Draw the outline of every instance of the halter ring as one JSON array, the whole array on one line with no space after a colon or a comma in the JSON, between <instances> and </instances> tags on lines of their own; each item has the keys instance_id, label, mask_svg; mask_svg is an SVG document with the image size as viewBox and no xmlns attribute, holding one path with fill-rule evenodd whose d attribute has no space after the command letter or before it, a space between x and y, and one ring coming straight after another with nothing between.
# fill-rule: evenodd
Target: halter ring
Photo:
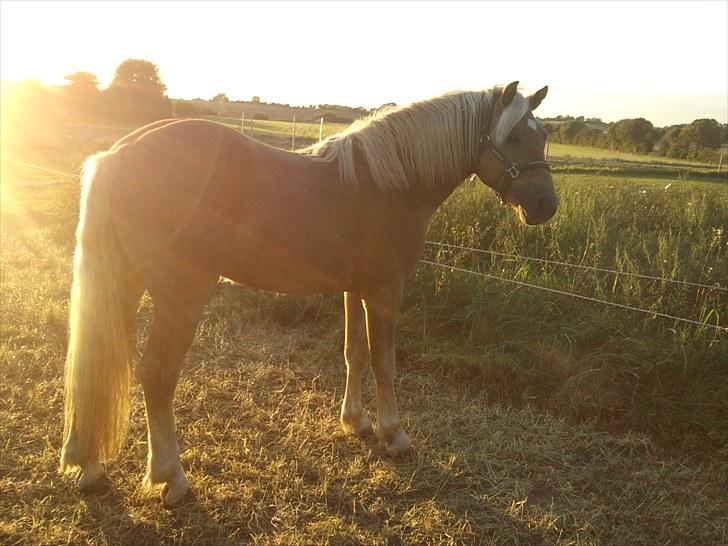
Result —
<instances>
[{"instance_id":1,"label":"halter ring","mask_svg":"<svg viewBox=\"0 0 728 546\"><path fill-rule=\"evenodd\" d=\"M514 163L504 170L509 175L511 179L515 179L519 177L520 173L518 166Z\"/></svg>"}]
</instances>

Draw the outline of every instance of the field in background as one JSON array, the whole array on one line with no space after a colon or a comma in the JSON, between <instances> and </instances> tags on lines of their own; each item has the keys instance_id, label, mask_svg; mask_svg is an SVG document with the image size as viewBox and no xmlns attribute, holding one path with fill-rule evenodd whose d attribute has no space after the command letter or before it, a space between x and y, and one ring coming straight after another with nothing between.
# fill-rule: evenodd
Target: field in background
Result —
<instances>
[{"instance_id":1,"label":"field in background","mask_svg":"<svg viewBox=\"0 0 728 546\"><path fill-rule=\"evenodd\" d=\"M583 159L613 159L639 163L665 164L677 166L681 165L717 169L717 165L650 155L625 152L600 148L559 143L550 141L548 150L549 152L549 157ZM728 169L724 163L721 170L726 173Z\"/></svg>"},{"instance_id":2,"label":"field in background","mask_svg":"<svg viewBox=\"0 0 728 546\"><path fill-rule=\"evenodd\" d=\"M86 155L113 142L126 128L63 127L46 129L23 142L2 143L2 225L0 433L0 543L144 543L277 544L344 543L643 544L668 543L718 544L727 542L728 406L727 336L711 330L421 265L409 283L400 322L398 390L405 422L417 449L409 460L389 460L373 441L352 440L341 433L336 419L343 388L341 296L299 297L278 296L225 284L206 310L180 383L177 406L183 461L198 497L184 508L164 512L138 488L146 451L141 392L135 387L131 430L124 455L109 467L114 487L99 496L80 499L68 480L55 474L61 438L62 376L72 245L78 206L78 180L72 176ZM430 240L711 284L728 280L728 182L721 178L692 180L679 168L633 179L624 169L575 173L560 164L553 173L562 204L557 217L546 226L526 229L479 184L465 183L437 213L429 232ZM574 270L429 246L427 259L726 326L728 311L725 293L597 272ZM285 123L256 121L271 143L288 141ZM138 323L142 337L152 309L144 303ZM310 124L306 138L318 138L318 124ZM48 167L59 172L37 170L11 160ZM365 394L373 410L373 393L369 385Z\"/></svg>"},{"instance_id":3,"label":"field in background","mask_svg":"<svg viewBox=\"0 0 728 546\"><path fill-rule=\"evenodd\" d=\"M286 149L292 149L293 123L285 121L261 120L245 119L245 134L273 145ZM296 150L319 141L320 123L304 122L297 121L295 125ZM345 129L347 124L324 122L322 135L324 139ZM221 123L237 130L241 129L242 119L209 116L207 119Z\"/></svg>"}]
</instances>

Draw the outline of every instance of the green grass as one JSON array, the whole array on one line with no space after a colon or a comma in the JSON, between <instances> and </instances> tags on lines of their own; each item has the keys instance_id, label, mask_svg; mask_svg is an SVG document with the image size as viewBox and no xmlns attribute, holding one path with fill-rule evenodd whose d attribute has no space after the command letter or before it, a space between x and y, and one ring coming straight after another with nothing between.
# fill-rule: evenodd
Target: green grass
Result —
<instances>
[{"instance_id":1,"label":"green grass","mask_svg":"<svg viewBox=\"0 0 728 546\"><path fill-rule=\"evenodd\" d=\"M503 283L421 265L408 301L408 338L419 359L432 353L435 361L459 354L470 383L501 394L504 400L531 403L566 418L597 422L608 428L638 430L650 434L661 443L703 454L728 454L728 368L724 357L728 352L728 335L718 331ZM506 210L496 208L490 196L474 185L461 187L435 218L428 233L431 240L622 271L724 286L728 277L728 185L693 181L674 183L665 191L665 180L640 179L635 181L603 176L556 173L556 183L561 202L557 217L545 226L525 230ZM728 319L728 298L725 291L707 289L435 247L430 247L427 254L431 259L477 271L725 327Z\"/></svg>"},{"instance_id":2,"label":"green grass","mask_svg":"<svg viewBox=\"0 0 728 546\"><path fill-rule=\"evenodd\" d=\"M708 166L716 169L718 165L670 158L645 154L632 153L593 147L573 145L554 142L549 142L548 153L550 158L572 158L576 159L617 160L644 163L650 163L654 164L658 163L678 166L681 165L693 165Z\"/></svg>"},{"instance_id":3,"label":"green grass","mask_svg":"<svg viewBox=\"0 0 728 546\"><path fill-rule=\"evenodd\" d=\"M0 543L183 544L718 544L727 542L728 376L726 334L420 265L407 287L400 326L398 390L403 417L417 449L409 459L391 460L374 441L352 439L342 434L336 418L343 388L341 299L339 295L302 298L273 295L224 283L206 310L181 378L176 406L183 461L197 498L182 508L168 512L139 488L147 451L141 391L134 385L131 427L125 453L109 467L113 487L98 496L80 496L67 478L56 475L62 430L62 382L73 235L78 207L78 179L3 162L1 175L0 262ZM632 179L621 175L554 173L562 205L556 218L546 226L525 228L481 184L464 184L435 216L428 237L463 245L723 285L728 277L728 184L665 177ZM719 293L498 258L428 248L429 258L506 277L726 325L728 300ZM104 138L40 138L1 156L75 172L85 155L106 144ZM152 312L146 300L137 321L142 338ZM369 381L364 394L373 410L373 389Z\"/></svg>"}]
</instances>

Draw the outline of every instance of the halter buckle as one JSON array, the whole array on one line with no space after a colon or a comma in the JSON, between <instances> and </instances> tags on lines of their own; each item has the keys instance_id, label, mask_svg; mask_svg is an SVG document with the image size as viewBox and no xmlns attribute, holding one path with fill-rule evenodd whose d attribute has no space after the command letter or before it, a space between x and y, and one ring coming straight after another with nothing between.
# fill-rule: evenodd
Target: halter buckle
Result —
<instances>
[{"instance_id":1,"label":"halter buckle","mask_svg":"<svg viewBox=\"0 0 728 546\"><path fill-rule=\"evenodd\" d=\"M515 179L519 177L520 174L520 170L518 168L516 164L512 164L504 170L509 175L511 179Z\"/></svg>"}]
</instances>

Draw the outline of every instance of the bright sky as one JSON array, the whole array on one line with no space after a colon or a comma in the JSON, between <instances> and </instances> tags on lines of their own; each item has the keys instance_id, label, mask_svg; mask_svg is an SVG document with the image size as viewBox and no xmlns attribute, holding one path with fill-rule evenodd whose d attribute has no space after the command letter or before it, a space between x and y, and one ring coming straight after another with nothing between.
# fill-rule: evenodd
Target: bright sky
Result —
<instances>
[{"instance_id":1,"label":"bright sky","mask_svg":"<svg viewBox=\"0 0 728 546\"><path fill-rule=\"evenodd\" d=\"M563 113L612 120L643 116L659 126L706 117L728 122L728 0L703 2L396 2L117 2L1 2L0 7L0 70L2 80L35 78L47 83L62 83L64 75L81 69L96 74L103 86L108 85L118 64L128 58L144 58L157 64L171 98L209 98L222 91L232 99L248 100L256 94L264 101L301 105L330 103L370 107L393 101L400 104L457 89L479 89L518 79L527 93L548 84L551 91L537 114L544 117Z\"/></svg>"}]
</instances>

